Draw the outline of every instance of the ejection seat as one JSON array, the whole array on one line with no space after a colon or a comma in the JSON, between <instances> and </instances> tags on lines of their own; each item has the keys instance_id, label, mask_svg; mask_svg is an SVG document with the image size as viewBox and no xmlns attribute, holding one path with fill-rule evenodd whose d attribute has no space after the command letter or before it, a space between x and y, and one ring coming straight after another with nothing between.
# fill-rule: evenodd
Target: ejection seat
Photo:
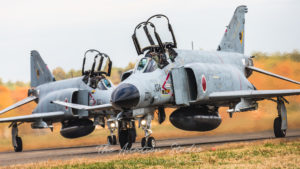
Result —
<instances>
[{"instance_id":1,"label":"ejection seat","mask_svg":"<svg viewBox=\"0 0 300 169\"><path fill-rule=\"evenodd\" d=\"M146 51L145 57L149 57L153 59L157 62L158 67L162 69L164 67L169 64L168 59L168 58L173 62L177 55L176 51L173 49L177 47L177 45L173 30L168 18L164 15L160 14L159 15L155 15L149 18L146 22L142 22L135 27L134 33L132 36L133 41L138 55L144 54ZM172 42L168 42L162 41L159 35L155 26L151 21L150 23L150 21L155 18L165 18L167 21L168 25L168 29L171 34L172 38ZM146 38L150 44L141 46L141 45L138 39L137 32L141 29L139 28L143 28ZM150 33L149 28L149 27L154 31ZM154 38L152 37L154 34Z\"/></svg>"},{"instance_id":2,"label":"ejection seat","mask_svg":"<svg viewBox=\"0 0 300 169\"><path fill-rule=\"evenodd\" d=\"M98 86L100 81L103 81L104 85L103 87L107 87L111 86L110 82L106 79L106 76L110 76L111 72L112 64L112 62L107 54L99 52L100 51L93 49L89 49L91 50L86 51L84 56L82 70L83 80L87 85L88 83L90 87L96 89ZM89 69L87 68L88 60L86 59L90 58L94 59L92 60L93 62ZM86 55L89 53L96 53L96 55Z\"/></svg>"}]
</instances>

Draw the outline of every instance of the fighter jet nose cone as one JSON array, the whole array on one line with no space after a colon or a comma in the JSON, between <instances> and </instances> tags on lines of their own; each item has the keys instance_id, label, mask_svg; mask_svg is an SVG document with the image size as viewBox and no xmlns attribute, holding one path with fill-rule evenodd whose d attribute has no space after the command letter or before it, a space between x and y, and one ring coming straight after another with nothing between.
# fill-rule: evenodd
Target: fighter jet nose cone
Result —
<instances>
[{"instance_id":1,"label":"fighter jet nose cone","mask_svg":"<svg viewBox=\"0 0 300 169\"><path fill-rule=\"evenodd\" d=\"M111 100L113 105L122 108L131 108L137 105L139 101L140 97L139 91L138 90L134 85L126 83L122 83L124 84L121 84L113 91Z\"/></svg>"}]
</instances>

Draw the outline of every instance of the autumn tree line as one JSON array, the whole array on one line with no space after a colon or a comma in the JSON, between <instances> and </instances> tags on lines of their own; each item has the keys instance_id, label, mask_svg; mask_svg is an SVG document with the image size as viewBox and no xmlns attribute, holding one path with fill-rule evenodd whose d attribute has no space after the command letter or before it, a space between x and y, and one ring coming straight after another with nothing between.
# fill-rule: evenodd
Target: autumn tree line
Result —
<instances>
[{"instance_id":1,"label":"autumn tree line","mask_svg":"<svg viewBox=\"0 0 300 169\"><path fill-rule=\"evenodd\" d=\"M293 50L295 51L282 53L278 52L273 53L255 52L251 53L254 57L254 66L291 78L300 81L300 52L297 50ZM261 74L257 74L249 78L252 83L259 89L268 89L285 88L289 87L292 88L298 87L293 84L282 81L275 79L260 75ZM60 67L56 67L52 72L56 80L61 80L81 76L81 70L77 70L73 69L66 71ZM4 83L0 76L0 86L5 89L13 91L17 89L24 88L30 88L30 82L14 81L16 82L8 81ZM119 84L121 75L124 71L134 68L135 63L131 62L124 68L113 67L111 75L109 78L114 84ZM0 109L2 107L0 101Z\"/></svg>"},{"instance_id":2,"label":"autumn tree line","mask_svg":"<svg viewBox=\"0 0 300 169\"><path fill-rule=\"evenodd\" d=\"M252 55L256 57L253 60L256 67L281 75L282 75L295 80L300 81L300 51L295 50L287 53L272 53L254 52ZM30 82L25 82L19 81L13 82L9 81L4 83L0 78L0 109L3 109L27 97L27 91L30 86ZM253 75L249 79L257 89L300 89L299 85L297 85L257 73L253 73ZM62 67L58 67L52 70L53 74L57 80L61 80L69 78L81 76L81 70L76 70L72 69L66 72ZM32 112L36 105L35 103L31 103L16 109L15 109L10 112L0 116L0 118L4 117L26 115ZM119 68L115 67L112 69L112 73L110 79L114 84L118 84L120 81L120 77L123 72L128 70L134 68L135 63L129 63L126 68ZM290 102L288 108L290 113L293 112L299 112L300 108L300 96L292 96L287 98ZM10 130L7 128L8 124L0 124L0 137L10 138ZM23 134L32 132L30 125L24 127ZM261 112L267 112L269 107L266 102L262 104L260 108L267 108ZM256 117L261 114L256 113Z\"/></svg>"},{"instance_id":3,"label":"autumn tree line","mask_svg":"<svg viewBox=\"0 0 300 169\"><path fill-rule=\"evenodd\" d=\"M52 73L54 76L56 80L62 80L71 78L76 77L78 77L82 75L82 71L80 70L70 69L72 70L66 71L60 67L55 67L57 68L53 69ZM134 68L135 63L131 62L124 68L113 67L112 70L111 74L110 79L114 84L116 84L120 82L120 78L123 72ZM19 87L30 87L30 82L15 81L15 82L10 81L4 82L0 77L0 86L2 86L6 87L11 90L14 90Z\"/></svg>"}]
</instances>

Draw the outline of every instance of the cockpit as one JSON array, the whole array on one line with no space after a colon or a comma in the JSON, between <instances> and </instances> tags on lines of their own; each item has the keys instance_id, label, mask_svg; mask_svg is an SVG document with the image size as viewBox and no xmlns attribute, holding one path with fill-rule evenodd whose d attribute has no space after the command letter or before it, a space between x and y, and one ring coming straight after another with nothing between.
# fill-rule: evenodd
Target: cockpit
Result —
<instances>
[{"instance_id":1,"label":"cockpit","mask_svg":"<svg viewBox=\"0 0 300 169\"><path fill-rule=\"evenodd\" d=\"M107 90L112 87L112 83L107 79L103 79L99 81L98 84L97 88L100 90Z\"/></svg>"},{"instance_id":2,"label":"cockpit","mask_svg":"<svg viewBox=\"0 0 300 169\"><path fill-rule=\"evenodd\" d=\"M132 36L133 41L138 55L145 54L145 57L141 59L138 63L136 67L136 71L140 71L142 70L147 72L152 71L153 71L153 69L150 65L149 69L146 69L145 65L149 65L149 58L151 62L155 62L156 68L160 68L161 69L165 67L165 66L169 64L168 59L169 59L173 62L177 55L176 51L173 49L178 47L177 46L177 45L173 30L168 18L164 15L159 14L151 17L148 20L137 25ZM168 28L169 33L170 32L172 39L171 41L163 41L157 31L156 25L152 23L153 18L154 19L160 19L162 18L166 19ZM147 42L146 44L140 43L144 40L137 34L141 32L141 31L142 29L144 33L142 34L144 38ZM153 65L153 63L150 64Z\"/></svg>"},{"instance_id":3,"label":"cockpit","mask_svg":"<svg viewBox=\"0 0 300 169\"><path fill-rule=\"evenodd\" d=\"M108 55L104 53L98 52L100 51L93 49L89 49L91 50L86 51L84 56L82 69L83 81L87 84L92 88L96 89L97 88L101 90L106 90L112 87L112 83L105 77L109 77L111 73L112 63Z\"/></svg>"},{"instance_id":4,"label":"cockpit","mask_svg":"<svg viewBox=\"0 0 300 169\"><path fill-rule=\"evenodd\" d=\"M154 59L150 57L144 57L140 59L136 65L134 71L135 69L135 72L147 73L155 71L158 67L156 61L154 61Z\"/></svg>"}]
</instances>

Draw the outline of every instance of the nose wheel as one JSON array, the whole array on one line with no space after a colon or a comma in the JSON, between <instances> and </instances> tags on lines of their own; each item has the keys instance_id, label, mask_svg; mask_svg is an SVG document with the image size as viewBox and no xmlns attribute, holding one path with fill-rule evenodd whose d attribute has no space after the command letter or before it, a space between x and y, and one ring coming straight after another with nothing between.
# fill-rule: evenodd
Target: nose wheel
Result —
<instances>
[{"instance_id":1,"label":"nose wheel","mask_svg":"<svg viewBox=\"0 0 300 169\"><path fill-rule=\"evenodd\" d=\"M119 122L119 133L118 131L119 141L121 149L130 149L132 147L132 143L134 143L136 138L136 132L135 128L134 121L126 121L124 120Z\"/></svg>"}]
</instances>

